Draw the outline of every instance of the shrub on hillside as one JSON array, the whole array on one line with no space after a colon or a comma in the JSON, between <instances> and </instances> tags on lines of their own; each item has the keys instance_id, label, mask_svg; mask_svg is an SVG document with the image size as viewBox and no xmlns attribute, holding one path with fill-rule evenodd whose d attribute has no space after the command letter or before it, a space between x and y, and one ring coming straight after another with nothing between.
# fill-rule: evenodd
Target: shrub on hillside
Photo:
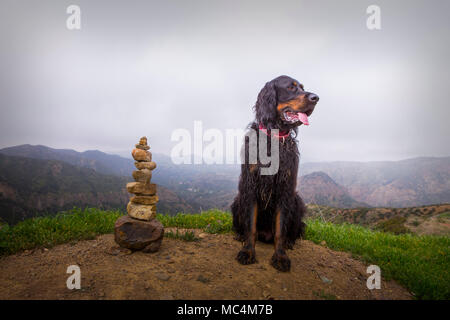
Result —
<instances>
[{"instance_id":1,"label":"shrub on hillside","mask_svg":"<svg viewBox=\"0 0 450 320\"><path fill-rule=\"evenodd\" d=\"M387 220L379 222L376 226L376 230L377 229L384 232L389 232L395 234L401 234L410 233L410 231L407 227L403 226L407 219L405 217L397 216Z\"/></svg>"}]
</instances>

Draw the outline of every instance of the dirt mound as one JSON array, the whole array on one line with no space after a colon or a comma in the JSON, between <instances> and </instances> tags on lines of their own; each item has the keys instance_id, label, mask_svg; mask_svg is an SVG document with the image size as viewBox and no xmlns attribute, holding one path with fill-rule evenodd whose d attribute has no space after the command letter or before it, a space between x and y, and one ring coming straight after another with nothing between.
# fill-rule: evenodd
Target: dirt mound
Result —
<instances>
[{"instance_id":1,"label":"dirt mound","mask_svg":"<svg viewBox=\"0 0 450 320\"><path fill-rule=\"evenodd\" d=\"M131 253L115 249L114 235L103 235L93 240L61 245L51 249L38 249L6 257L0 258L0 299L408 299L412 297L407 291L395 282L382 280L381 290L368 290L366 286L367 274L365 265L359 261L352 259L348 253L336 252L308 241L299 242L288 253L292 261L292 268L290 273L279 273L268 264L273 251L273 245L257 243L257 264L242 266L234 259L241 245L229 235L206 235L199 241L191 242L165 238L159 252L154 254L148 254L139 252ZM69 276L66 272L68 265L78 265L81 270L81 290L68 290L65 282Z\"/></svg>"}]
</instances>

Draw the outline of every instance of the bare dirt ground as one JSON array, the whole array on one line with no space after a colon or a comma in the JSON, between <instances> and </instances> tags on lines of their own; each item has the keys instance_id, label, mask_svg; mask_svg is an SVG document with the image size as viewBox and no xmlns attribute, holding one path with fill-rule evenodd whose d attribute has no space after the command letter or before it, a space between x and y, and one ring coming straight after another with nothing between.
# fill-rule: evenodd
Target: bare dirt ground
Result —
<instances>
[{"instance_id":1,"label":"bare dirt ground","mask_svg":"<svg viewBox=\"0 0 450 320\"><path fill-rule=\"evenodd\" d=\"M0 299L412 299L411 293L393 281L382 281L380 290L368 290L366 286L367 275L366 270L367 266L351 257L348 253L336 252L308 241L297 242L294 249L288 252L292 262L291 272L281 273L272 268L269 263L273 250L273 245L257 243L257 264L242 266L234 259L241 246L231 235L218 235L202 234L203 240L191 242L165 238L159 252L152 254L138 252L132 253L117 248L112 235L104 235L92 240L57 246L51 249L37 249L6 257L0 258ZM81 290L68 290L65 282L69 276L66 272L68 265L78 265L81 270Z\"/></svg>"}]
</instances>

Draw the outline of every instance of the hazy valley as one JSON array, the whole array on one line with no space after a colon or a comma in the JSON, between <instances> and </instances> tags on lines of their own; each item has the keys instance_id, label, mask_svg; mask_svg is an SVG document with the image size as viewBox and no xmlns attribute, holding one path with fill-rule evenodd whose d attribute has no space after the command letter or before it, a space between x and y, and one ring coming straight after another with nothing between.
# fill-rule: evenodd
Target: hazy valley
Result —
<instances>
[{"instance_id":1,"label":"hazy valley","mask_svg":"<svg viewBox=\"0 0 450 320\"><path fill-rule=\"evenodd\" d=\"M42 146L21 145L0 150L0 198L1 218L11 224L37 214L48 213L69 209L75 206L125 209L129 196L125 188L127 182L132 181L131 174L134 169L133 160L95 150L83 152L65 149L54 149ZM301 163L298 181L298 190L305 202L314 205L342 208L383 207L410 207L444 203L450 203L450 157L445 158L419 158L395 162L351 162ZM228 210L236 194L240 167L236 165L174 165L169 157L161 154L153 154L153 160L158 164L151 181L158 184L159 212L173 214L180 212L192 213L213 208Z\"/></svg>"}]
</instances>

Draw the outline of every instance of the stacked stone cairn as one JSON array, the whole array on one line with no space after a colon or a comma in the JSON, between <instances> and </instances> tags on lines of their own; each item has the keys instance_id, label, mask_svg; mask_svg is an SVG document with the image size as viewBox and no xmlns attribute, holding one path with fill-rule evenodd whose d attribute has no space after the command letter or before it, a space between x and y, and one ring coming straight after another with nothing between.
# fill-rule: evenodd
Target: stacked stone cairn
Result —
<instances>
[{"instance_id":1,"label":"stacked stone cairn","mask_svg":"<svg viewBox=\"0 0 450 320\"><path fill-rule=\"evenodd\" d=\"M158 200L156 193L156 185L150 183L152 172L156 167L156 163L152 161L152 154L148 151L150 148L147 144L147 137L142 137L136 147L132 152L137 170L133 171L132 175L135 181L127 184L127 189L129 193L134 194L131 198L127 206L128 215L120 217L115 224L115 240L120 246L134 251L139 250L150 253L158 251L161 245L164 234L164 230L163 226L156 218L156 204Z\"/></svg>"}]
</instances>

